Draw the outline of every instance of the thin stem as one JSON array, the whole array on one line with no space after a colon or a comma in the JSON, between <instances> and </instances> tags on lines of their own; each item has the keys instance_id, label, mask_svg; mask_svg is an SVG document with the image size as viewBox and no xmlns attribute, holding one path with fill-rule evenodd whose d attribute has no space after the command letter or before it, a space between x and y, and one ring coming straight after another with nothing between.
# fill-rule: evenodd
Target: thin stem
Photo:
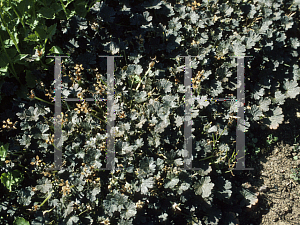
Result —
<instances>
[{"instance_id":1,"label":"thin stem","mask_svg":"<svg viewBox=\"0 0 300 225\"><path fill-rule=\"evenodd\" d=\"M41 205L38 206L41 207L42 207L51 196L53 192L53 189L44 201L43 201Z\"/></svg>"},{"instance_id":2,"label":"thin stem","mask_svg":"<svg viewBox=\"0 0 300 225\"><path fill-rule=\"evenodd\" d=\"M105 123L107 122L97 116L96 115L96 114L91 113L93 116L97 118L104 123ZM98 112L92 109L93 112L98 113Z\"/></svg>"},{"instance_id":3,"label":"thin stem","mask_svg":"<svg viewBox=\"0 0 300 225\"><path fill-rule=\"evenodd\" d=\"M7 57L9 61L9 63L11 67L11 69L10 69L12 73L19 83L22 85L22 84L17 76L17 75L14 69L13 64L10 57L9 56L6 50L3 42L1 36L0 37L0 41L5 54L6 54Z\"/></svg>"},{"instance_id":4,"label":"thin stem","mask_svg":"<svg viewBox=\"0 0 300 225\"><path fill-rule=\"evenodd\" d=\"M19 54L21 54L21 52L16 41L15 37L13 36L8 28L8 27L5 21L2 12L1 14L1 10L0 13L1 19L3 24L6 29L6 31L7 31L15 46Z\"/></svg>"},{"instance_id":5,"label":"thin stem","mask_svg":"<svg viewBox=\"0 0 300 225\"><path fill-rule=\"evenodd\" d=\"M79 216L89 210L90 209L87 209L85 210L78 215Z\"/></svg>"},{"instance_id":6,"label":"thin stem","mask_svg":"<svg viewBox=\"0 0 300 225\"><path fill-rule=\"evenodd\" d=\"M292 3L290 7L289 6L288 10L292 7L294 3Z\"/></svg>"},{"instance_id":7,"label":"thin stem","mask_svg":"<svg viewBox=\"0 0 300 225\"><path fill-rule=\"evenodd\" d=\"M141 83L143 80L147 75L151 69L150 65L144 76L140 81L137 87L136 88L137 91L138 89L139 88Z\"/></svg>"},{"instance_id":8,"label":"thin stem","mask_svg":"<svg viewBox=\"0 0 300 225\"><path fill-rule=\"evenodd\" d=\"M35 96L34 98L40 101L44 102L48 104L54 105L54 103L51 103L42 99Z\"/></svg>"},{"instance_id":9,"label":"thin stem","mask_svg":"<svg viewBox=\"0 0 300 225\"><path fill-rule=\"evenodd\" d=\"M11 7L12 5L13 10L20 20L22 25L25 30L26 28L22 17L20 17L20 16L16 10L14 5L12 3Z\"/></svg>"},{"instance_id":10,"label":"thin stem","mask_svg":"<svg viewBox=\"0 0 300 225\"><path fill-rule=\"evenodd\" d=\"M62 1L63 0L60 0L62 7L65 13L67 20L68 18L68 17L66 9Z\"/></svg>"}]
</instances>

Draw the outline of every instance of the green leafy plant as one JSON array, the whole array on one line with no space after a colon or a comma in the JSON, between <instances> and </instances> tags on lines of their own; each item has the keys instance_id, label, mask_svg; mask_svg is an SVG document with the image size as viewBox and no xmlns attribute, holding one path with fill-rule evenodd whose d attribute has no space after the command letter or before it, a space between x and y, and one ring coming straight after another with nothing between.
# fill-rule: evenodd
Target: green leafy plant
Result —
<instances>
[{"instance_id":1,"label":"green leafy plant","mask_svg":"<svg viewBox=\"0 0 300 225\"><path fill-rule=\"evenodd\" d=\"M273 137L272 133L271 135L270 133L267 138L266 142L268 145L269 146L274 143L278 141L278 137Z\"/></svg>"},{"instance_id":2,"label":"green leafy plant","mask_svg":"<svg viewBox=\"0 0 300 225\"><path fill-rule=\"evenodd\" d=\"M293 168L292 167L291 172L290 178L294 179L295 181L300 182L300 168Z\"/></svg>"},{"instance_id":3,"label":"green leafy plant","mask_svg":"<svg viewBox=\"0 0 300 225\"><path fill-rule=\"evenodd\" d=\"M13 170L12 172L2 173L1 178L1 182L11 193L12 189L12 186L15 186L22 182L24 178L23 174L18 170Z\"/></svg>"},{"instance_id":4,"label":"green leafy plant","mask_svg":"<svg viewBox=\"0 0 300 225\"><path fill-rule=\"evenodd\" d=\"M291 11L298 11L297 7L285 8L276 0L271 7L264 7L268 2L222 1L212 0L189 4L182 0L174 1L131 1L118 0L85 2L67 0L55 1L28 1L4 2L3 17L6 24L1 24L1 36L7 55L1 48L0 64L12 74L12 64L18 77L30 88L37 88L29 101L14 100L12 109L20 122L20 132L14 136L8 136L11 146L10 163L6 163L1 172L7 182L8 171L12 171L22 164L31 180L22 182L23 186L9 195L0 197L1 224L12 224L14 218L20 215L33 224L185 224L192 222L199 224L237 224L232 215L232 209L242 212L247 207L251 207L257 203L256 194L241 189L236 182L231 182L229 178L237 159L234 141L236 137L235 116L237 106L235 101L220 102L208 100L236 94L236 60L229 56L253 55L245 60L245 97L247 104L244 117L247 134L258 135L255 129L277 129L283 121L284 103L287 98L295 98L299 92L298 83L300 76L298 61L299 39L295 31L300 15L283 16ZM70 54L64 62L66 67L62 67L62 98L89 98L92 94L96 102L82 103L62 102L63 115L62 134L60 139L63 143L62 171L47 171L53 164L53 123L53 104L43 99L43 94L53 100L53 73L46 69L54 66L53 59L43 60L46 54ZM119 54L125 54L115 66L114 75L115 155L116 169L111 171L103 170L107 161L107 135L105 131L108 119L105 102L107 63L98 56ZM191 114L193 125L193 165L199 167L198 171L181 170L185 161L184 138L185 114L184 60L176 60L179 55L194 55L191 63L194 93L198 100L191 99ZM251 136L248 148L259 150L258 136ZM26 6L28 2L32 3L26 12L15 10L9 4ZM34 56L19 60L17 46L22 54L35 50ZM217 125L228 130L215 134ZM3 84L9 95L13 85ZM15 39L16 47L5 27L6 25ZM283 74L289 75L289 80L282 80ZM30 74L32 69L37 69L40 73ZM25 78L21 76L23 70L28 70ZM40 83L41 79L46 80L43 88ZM272 136L270 144L275 143Z\"/></svg>"},{"instance_id":5,"label":"green leafy plant","mask_svg":"<svg viewBox=\"0 0 300 225\"><path fill-rule=\"evenodd\" d=\"M0 154L1 162L5 161L5 157L6 158L9 146L9 143L8 143L4 145L1 145L0 150ZM0 144L2 144L1 142Z\"/></svg>"}]
</instances>

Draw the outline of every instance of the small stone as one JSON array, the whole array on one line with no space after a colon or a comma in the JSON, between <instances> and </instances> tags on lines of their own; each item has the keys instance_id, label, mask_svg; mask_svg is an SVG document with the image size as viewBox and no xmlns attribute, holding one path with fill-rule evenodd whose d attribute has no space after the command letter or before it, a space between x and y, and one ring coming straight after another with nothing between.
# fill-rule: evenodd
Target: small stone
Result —
<instances>
[{"instance_id":1,"label":"small stone","mask_svg":"<svg viewBox=\"0 0 300 225\"><path fill-rule=\"evenodd\" d=\"M259 192L266 192L268 189L268 187L264 185L259 188Z\"/></svg>"}]
</instances>

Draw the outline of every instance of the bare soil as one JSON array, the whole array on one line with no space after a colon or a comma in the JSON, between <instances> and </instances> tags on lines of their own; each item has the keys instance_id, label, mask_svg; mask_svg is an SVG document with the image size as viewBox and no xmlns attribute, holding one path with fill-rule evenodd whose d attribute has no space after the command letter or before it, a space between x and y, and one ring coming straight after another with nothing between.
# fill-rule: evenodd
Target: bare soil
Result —
<instances>
[{"instance_id":1,"label":"bare soil","mask_svg":"<svg viewBox=\"0 0 300 225\"><path fill-rule=\"evenodd\" d=\"M300 183L291 177L293 169L300 168L300 149L299 144L300 137L299 98L298 99L290 100L284 108L285 122L278 129L272 132L273 136L277 136L279 140L276 144L267 150L265 149L258 159L249 163L250 167L254 168L254 171L244 171L234 177L241 182L241 185L257 194L258 201L249 209L241 213L238 217L240 225L255 225L259 224L266 225L295 225L300 224ZM299 176L300 179L300 171Z\"/></svg>"}]
</instances>

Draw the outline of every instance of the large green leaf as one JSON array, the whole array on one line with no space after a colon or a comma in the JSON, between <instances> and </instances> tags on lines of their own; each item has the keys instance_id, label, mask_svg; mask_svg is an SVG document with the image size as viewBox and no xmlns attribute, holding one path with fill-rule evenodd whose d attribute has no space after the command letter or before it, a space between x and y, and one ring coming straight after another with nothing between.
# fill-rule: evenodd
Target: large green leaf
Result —
<instances>
[{"instance_id":1,"label":"large green leaf","mask_svg":"<svg viewBox=\"0 0 300 225\"><path fill-rule=\"evenodd\" d=\"M63 54L63 52L59 46L53 46L49 51L51 55L54 54Z\"/></svg>"},{"instance_id":2,"label":"large green leaf","mask_svg":"<svg viewBox=\"0 0 300 225\"><path fill-rule=\"evenodd\" d=\"M32 71L26 71L26 78L25 76L27 85L29 88L34 88L36 85L36 77L30 72Z\"/></svg>"},{"instance_id":3,"label":"large green leaf","mask_svg":"<svg viewBox=\"0 0 300 225\"><path fill-rule=\"evenodd\" d=\"M28 6L30 5L28 0L21 0L23 1L18 1L18 4L14 4L16 5L16 9L19 15L22 16L28 11Z\"/></svg>"},{"instance_id":4,"label":"large green leaf","mask_svg":"<svg viewBox=\"0 0 300 225\"><path fill-rule=\"evenodd\" d=\"M13 63L14 63L18 62L27 57L29 55L27 54L17 54L19 55L15 56L13 60L12 59Z\"/></svg>"},{"instance_id":5,"label":"large green leaf","mask_svg":"<svg viewBox=\"0 0 300 225\"><path fill-rule=\"evenodd\" d=\"M4 161L6 157L9 145L9 143L6 144L1 146L0 149L0 153L1 161Z\"/></svg>"},{"instance_id":6,"label":"large green leaf","mask_svg":"<svg viewBox=\"0 0 300 225\"><path fill-rule=\"evenodd\" d=\"M47 38L51 40L52 42L52 37L55 33L56 32L56 28L57 24L55 24L51 25L48 29L47 27Z\"/></svg>"},{"instance_id":7,"label":"large green leaf","mask_svg":"<svg viewBox=\"0 0 300 225\"><path fill-rule=\"evenodd\" d=\"M42 17L49 19L54 19L55 17L55 10L51 7L43 7L39 10L38 11L40 14L41 12Z\"/></svg>"},{"instance_id":8,"label":"large green leaf","mask_svg":"<svg viewBox=\"0 0 300 225\"><path fill-rule=\"evenodd\" d=\"M3 185L11 191L12 190L12 186L17 184L23 181L24 177L22 176L24 175L19 172L21 171L15 170L14 171L6 173L3 173L1 176L1 183L3 183Z\"/></svg>"},{"instance_id":9,"label":"large green leaf","mask_svg":"<svg viewBox=\"0 0 300 225\"><path fill-rule=\"evenodd\" d=\"M86 3L85 1L81 1L83 2L79 2L75 4L75 10L77 15L84 18L86 15L87 14Z\"/></svg>"},{"instance_id":10,"label":"large green leaf","mask_svg":"<svg viewBox=\"0 0 300 225\"><path fill-rule=\"evenodd\" d=\"M28 221L21 217L18 217L14 220L13 225L30 225L30 223Z\"/></svg>"},{"instance_id":11,"label":"large green leaf","mask_svg":"<svg viewBox=\"0 0 300 225\"><path fill-rule=\"evenodd\" d=\"M47 36L46 30L44 25L39 24L35 29L35 32L39 37L40 38L43 40L45 40Z\"/></svg>"},{"instance_id":12,"label":"large green leaf","mask_svg":"<svg viewBox=\"0 0 300 225\"><path fill-rule=\"evenodd\" d=\"M29 41L31 41L35 42L39 40L38 35L35 33L31 33L33 34L30 34L23 40L27 42Z\"/></svg>"}]
</instances>

